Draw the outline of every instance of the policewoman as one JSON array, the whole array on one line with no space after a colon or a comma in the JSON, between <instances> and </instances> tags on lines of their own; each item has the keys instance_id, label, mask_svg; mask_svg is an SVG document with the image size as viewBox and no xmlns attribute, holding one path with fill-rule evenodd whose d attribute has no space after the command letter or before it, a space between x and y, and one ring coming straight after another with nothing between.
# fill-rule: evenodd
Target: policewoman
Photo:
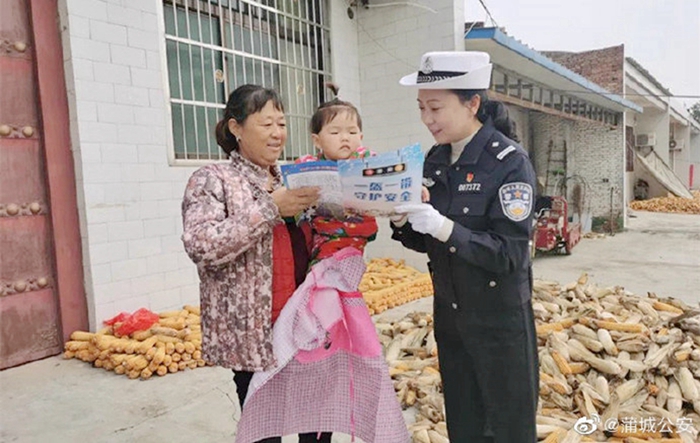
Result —
<instances>
[{"instance_id":1,"label":"policewoman","mask_svg":"<svg viewBox=\"0 0 700 443\"><path fill-rule=\"evenodd\" d=\"M503 103L488 100L486 91L489 87L492 68L488 53L462 52L429 52L422 56L420 71L401 78L400 84L416 89L421 118L436 142L425 158L424 183L431 195L427 203L400 206L392 220L393 238L410 249L427 254L434 285L434 321L445 400L447 425L450 441L456 443L536 443L536 414L539 380L535 326L531 302L532 277L530 265L529 242L532 227L535 175L526 151L515 141L514 126Z\"/></svg>"}]
</instances>

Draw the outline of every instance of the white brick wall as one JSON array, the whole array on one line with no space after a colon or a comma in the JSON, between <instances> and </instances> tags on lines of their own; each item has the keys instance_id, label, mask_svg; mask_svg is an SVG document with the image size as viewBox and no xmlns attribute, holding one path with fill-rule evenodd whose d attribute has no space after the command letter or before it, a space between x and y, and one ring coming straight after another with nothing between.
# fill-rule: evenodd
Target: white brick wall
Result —
<instances>
[{"instance_id":1,"label":"white brick wall","mask_svg":"<svg viewBox=\"0 0 700 443\"><path fill-rule=\"evenodd\" d=\"M621 217L624 206L625 167L624 158L624 130L622 125L614 129L601 124L568 120L542 113L532 112L530 117L535 164L538 177L544 177L547 170L548 147L551 140L559 147L565 142L567 146L567 176L578 175L584 179L589 188L586 193L584 207L589 207L593 217L610 217L610 189L613 188L613 217ZM570 180L568 187L570 193L575 182Z\"/></svg>"},{"instance_id":2,"label":"white brick wall","mask_svg":"<svg viewBox=\"0 0 700 443\"><path fill-rule=\"evenodd\" d=\"M529 110L513 105L507 105L510 117L516 124L516 132L521 146L531 154L532 150L530 136L530 127Z\"/></svg>"},{"instance_id":3,"label":"white brick wall","mask_svg":"<svg viewBox=\"0 0 700 443\"><path fill-rule=\"evenodd\" d=\"M340 88L340 97L344 100L350 101L361 110L362 106L360 88L360 68L358 38L358 18L350 19L347 14L347 6L345 2L331 1L330 13L331 41L331 51L333 80Z\"/></svg>"},{"instance_id":4,"label":"white brick wall","mask_svg":"<svg viewBox=\"0 0 700 443\"><path fill-rule=\"evenodd\" d=\"M550 143L553 147L550 149L561 151L565 144L568 148L567 156L571 156L573 149L570 133L573 126L573 122L545 114L533 112L530 117L531 128L532 146L535 170L540 184L550 189L553 187L553 183L556 179L550 174L548 183L547 179L548 169L554 168L548 166L549 159Z\"/></svg>"},{"instance_id":5,"label":"white brick wall","mask_svg":"<svg viewBox=\"0 0 700 443\"><path fill-rule=\"evenodd\" d=\"M69 93L73 147L75 158L90 324L94 330L103 320L120 312L145 307L156 310L167 309L198 301L196 270L184 253L180 240L181 228L179 208L185 183L194 168L169 166L166 140L167 128L158 16L159 0L62 0L61 9L66 68Z\"/></svg>"},{"instance_id":6,"label":"white brick wall","mask_svg":"<svg viewBox=\"0 0 700 443\"><path fill-rule=\"evenodd\" d=\"M625 147L623 126L621 125L614 129L594 123L576 122L573 133L574 137L573 144L575 150L573 157L573 172L586 178L590 187L590 194L586 198L590 203L593 217L609 217L611 209L611 188L613 188L612 203L612 211L615 218L622 216L625 207L624 198L624 180L625 168L624 151Z\"/></svg>"},{"instance_id":7,"label":"white brick wall","mask_svg":"<svg viewBox=\"0 0 700 443\"><path fill-rule=\"evenodd\" d=\"M463 49L463 39L455 37L456 29L463 26L463 12L456 16L456 2L452 0L437 0L430 3L430 7L436 9L437 13L406 5L380 8L360 9L355 19L358 23L360 64L362 91L361 101L363 117L366 121L364 133L366 138L376 150L390 150L409 143L421 142L426 149L433 144L432 138L421 122L416 103L416 91L399 85L398 80L404 75L417 70L421 55L426 51Z\"/></svg>"},{"instance_id":8,"label":"white brick wall","mask_svg":"<svg viewBox=\"0 0 700 443\"><path fill-rule=\"evenodd\" d=\"M181 242L180 202L185 184L194 167L169 167L167 141L169 124L165 98L160 16L161 0L61 0L60 5L73 146L90 323L92 329L98 328L103 320L120 312L145 307L155 310L167 309L198 301L198 281L195 269L183 250ZM434 141L421 123L415 100L415 91L398 87L398 78L417 69L421 53L426 51L463 49L463 6L461 1L443 0L429 2L437 13L406 5L371 9L357 9L353 20L346 15L346 3L330 0L331 42L334 79L341 87L341 96L359 106L365 123L365 142L373 149L381 151L420 141L426 150ZM379 239L368 249L368 256L389 256L408 259L409 263L424 270L425 258L409 252L388 238L388 222L382 220Z\"/></svg>"},{"instance_id":9,"label":"white brick wall","mask_svg":"<svg viewBox=\"0 0 700 443\"><path fill-rule=\"evenodd\" d=\"M398 148L419 141L425 151L435 142L421 121L416 102L416 90L402 87L397 83L401 77L417 70L421 55L428 51L464 49L463 35L464 17L463 2L451 0L435 0L430 2L421 2L435 9L435 13L414 6L404 5L359 10L355 18L359 35L359 60L361 86L361 107L366 145L379 152ZM367 249L367 256L405 258L408 263L421 269L425 269L426 256L409 252L397 242L390 239L390 230L387 219L379 219L380 229L378 237Z\"/></svg>"}]
</instances>

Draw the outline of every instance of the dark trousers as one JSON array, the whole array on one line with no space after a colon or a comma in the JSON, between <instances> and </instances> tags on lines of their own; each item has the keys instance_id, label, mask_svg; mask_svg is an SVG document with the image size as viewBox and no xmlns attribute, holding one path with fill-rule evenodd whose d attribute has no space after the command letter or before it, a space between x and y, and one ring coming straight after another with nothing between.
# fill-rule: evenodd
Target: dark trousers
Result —
<instances>
[{"instance_id":1,"label":"dark trousers","mask_svg":"<svg viewBox=\"0 0 700 443\"><path fill-rule=\"evenodd\" d=\"M480 312L458 311L449 306L435 306L435 332L440 360L440 367L446 404L446 419L450 441L476 443L536 443L536 412L539 389L539 374L535 325L531 304L528 302L521 306L500 311Z\"/></svg>"},{"instance_id":2,"label":"dark trousers","mask_svg":"<svg viewBox=\"0 0 700 443\"><path fill-rule=\"evenodd\" d=\"M249 385L253 376L254 372L238 371L234 371L234 382L237 388L237 392L241 408L243 408L243 403L247 395ZM299 443L331 443L331 439L332 433L321 433L318 439L318 433L307 433L305 434L299 434ZM262 440L256 443L281 443L281 437L274 437Z\"/></svg>"}]
</instances>

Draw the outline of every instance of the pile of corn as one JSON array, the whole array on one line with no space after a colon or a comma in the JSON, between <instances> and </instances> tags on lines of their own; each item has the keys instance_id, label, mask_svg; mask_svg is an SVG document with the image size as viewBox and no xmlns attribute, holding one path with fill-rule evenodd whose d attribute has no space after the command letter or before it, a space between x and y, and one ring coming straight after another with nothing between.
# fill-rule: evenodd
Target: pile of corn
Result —
<instances>
[{"instance_id":1,"label":"pile of corn","mask_svg":"<svg viewBox=\"0 0 700 443\"><path fill-rule=\"evenodd\" d=\"M432 281L428 273L421 273L415 269L406 265L404 261L396 261L390 258L373 259L367 264L367 268L359 287L372 315L380 313L388 309L425 297L432 296L433 292Z\"/></svg>"},{"instance_id":2,"label":"pile of corn","mask_svg":"<svg viewBox=\"0 0 700 443\"><path fill-rule=\"evenodd\" d=\"M76 358L120 375L126 375L131 379L148 379L154 374L161 376L187 369L193 369L207 365L201 355L201 332L199 307L187 305L182 310L159 313L160 320L148 330L134 332L131 336L115 337L113 327L104 328L96 333L76 331L71 334L71 340L65 343L64 359Z\"/></svg>"},{"instance_id":3,"label":"pile of corn","mask_svg":"<svg viewBox=\"0 0 700 443\"><path fill-rule=\"evenodd\" d=\"M700 425L700 312L677 300L635 296L619 287L600 288L588 283L585 274L576 282L563 287L553 282L535 281L533 304L536 317L540 366L540 399L537 420L539 440L549 443L569 443L583 441L633 443L649 442L682 443L697 442ZM436 347L430 315L414 313L395 323L376 323L398 396L405 409L415 408L416 422L411 425L415 441L435 443L445 436L440 382L434 371L438 368Z\"/></svg>"},{"instance_id":4,"label":"pile of corn","mask_svg":"<svg viewBox=\"0 0 700 443\"><path fill-rule=\"evenodd\" d=\"M679 300L636 296L619 287L600 289L589 283L585 274L578 281L562 288L556 283L539 281L535 285L533 304L538 325L540 369L540 413L538 420L540 435L550 442L575 438L583 428L597 429L588 436L595 441L661 441L665 437L677 442L697 442L700 423L700 311L693 310Z\"/></svg>"},{"instance_id":5,"label":"pile of corn","mask_svg":"<svg viewBox=\"0 0 700 443\"><path fill-rule=\"evenodd\" d=\"M436 341L434 336L432 315L425 313L413 313L394 323L389 323L378 320L376 324L379 337L385 349L385 356L398 398L404 409L413 408L415 412L415 422L408 425L415 443L444 443L448 442L441 382L439 372Z\"/></svg>"},{"instance_id":6,"label":"pile of corn","mask_svg":"<svg viewBox=\"0 0 700 443\"><path fill-rule=\"evenodd\" d=\"M693 199L671 196L646 200L638 200L630 203L630 208L636 210L654 212L677 213L700 214L700 191L693 191Z\"/></svg>"}]
</instances>

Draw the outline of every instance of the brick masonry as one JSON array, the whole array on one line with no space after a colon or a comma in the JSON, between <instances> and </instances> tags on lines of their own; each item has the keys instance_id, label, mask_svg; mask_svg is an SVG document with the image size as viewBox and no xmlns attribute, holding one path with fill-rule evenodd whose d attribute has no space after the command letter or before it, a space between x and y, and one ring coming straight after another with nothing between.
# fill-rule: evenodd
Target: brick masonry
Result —
<instances>
[{"instance_id":1,"label":"brick masonry","mask_svg":"<svg viewBox=\"0 0 700 443\"><path fill-rule=\"evenodd\" d=\"M546 175L550 142L557 149L561 150L565 143L567 150L566 177L576 176L580 177L585 197L583 212L590 212L593 217L609 217L611 210L611 188L612 190L612 211L615 218L621 216L624 208L624 152L623 148L624 132L622 126L612 128L596 123L567 120L533 111L530 116L534 162L538 178L543 181ZM575 183L571 178L568 182L569 197ZM550 176L550 187L557 179Z\"/></svg>"},{"instance_id":2,"label":"brick masonry","mask_svg":"<svg viewBox=\"0 0 700 443\"><path fill-rule=\"evenodd\" d=\"M609 91L618 94L623 94L624 70L624 45L620 45L612 47L588 51L578 52L544 51L542 53L554 61L562 65L597 84Z\"/></svg>"},{"instance_id":3,"label":"brick masonry","mask_svg":"<svg viewBox=\"0 0 700 443\"><path fill-rule=\"evenodd\" d=\"M529 110L513 105L508 105L509 116L516 124L516 135L517 133L519 143L532 155L532 146L530 125Z\"/></svg>"}]
</instances>

